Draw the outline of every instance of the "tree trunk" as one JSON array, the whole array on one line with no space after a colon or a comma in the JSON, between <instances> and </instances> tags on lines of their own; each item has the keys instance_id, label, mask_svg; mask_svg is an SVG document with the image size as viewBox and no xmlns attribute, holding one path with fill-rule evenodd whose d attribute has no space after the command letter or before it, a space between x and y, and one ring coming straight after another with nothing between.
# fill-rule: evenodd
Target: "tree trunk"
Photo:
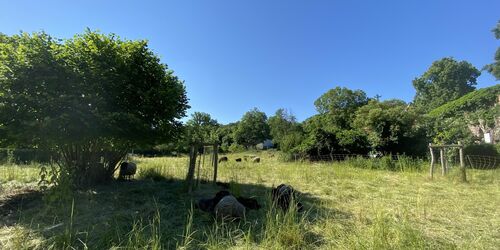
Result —
<instances>
[{"instance_id":1,"label":"tree trunk","mask_svg":"<svg viewBox=\"0 0 500 250\"><path fill-rule=\"evenodd\" d=\"M61 170L71 178L71 182L77 187L89 186L101 183L105 183L111 181L116 170L119 162L123 159L126 154L127 150L111 150L105 151L103 150L104 146L98 142L90 142L79 144L70 144L62 146L59 153L62 155L60 164Z\"/></svg>"}]
</instances>

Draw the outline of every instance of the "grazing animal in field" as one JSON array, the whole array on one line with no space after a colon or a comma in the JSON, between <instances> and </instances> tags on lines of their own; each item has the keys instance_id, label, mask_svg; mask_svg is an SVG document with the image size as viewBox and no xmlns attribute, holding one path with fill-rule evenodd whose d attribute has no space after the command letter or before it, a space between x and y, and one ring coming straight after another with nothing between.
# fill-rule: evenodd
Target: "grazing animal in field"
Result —
<instances>
[{"instance_id":1,"label":"grazing animal in field","mask_svg":"<svg viewBox=\"0 0 500 250\"><path fill-rule=\"evenodd\" d=\"M220 200L224 197L231 194L227 191L218 191L220 192L216 193L215 197L210 199L200 199L198 202L196 207L206 212L213 212L215 207Z\"/></svg>"},{"instance_id":2,"label":"grazing animal in field","mask_svg":"<svg viewBox=\"0 0 500 250\"><path fill-rule=\"evenodd\" d=\"M210 199L200 199L195 206L203 211L213 213L219 218L243 218L246 210L257 209L261 207L258 203L256 199L252 198L238 197L237 198L232 195L227 191L223 190L216 193L215 197Z\"/></svg>"},{"instance_id":3,"label":"grazing animal in field","mask_svg":"<svg viewBox=\"0 0 500 250\"><path fill-rule=\"evenodd\" d=\"M237 197L237 200L248 209L252 209L257 210L261 208L261 207L256 199L253 198Z\"/></svg>"},{"instance_id":4,"label":"grazing animal in field","mask_svg":"<svg viewBox=\"0 0 500 250\"><path fill-rule=\"evenodd\" d=\"M215 214L217 218L227 219L240 218L244 218L246 210L245 206L242 205L235 197L231 195L227 195L222 198L216 205L214 209Z\"/></svg>"},{"instance_id":5,"label":"grazing animal in field","mask_svg":"<svg viewBox=\"0 0 500 250\"><path fill-rule=\"evenodd\" d=\"M236 162L241 162L243 160L240 158L235 159Z\"/></svg>"},{"instance_id":6,"label":"grazing animal in field","mask_svg":"<svg viewBox=\"0 0 500 250\"><path fill-rule=\"evenodd\" d=\"M256 157L252 159L252 162L255 163L260 163L260 159L261 161L260 157Z\"/></svg>"},{"instance_id":7,"label":"grazing animal in field","mask_svg":"<svg viewBox=\"0 0 500 250\"><path fill-rule=\"evenodd\" d=\"M219 157L218 163L225 162L229 161L228 160L228 157L224 156L220 158Z\"/></svg>"},{"instance_id":8,"label":"grazing animal in field","mask_svg":"<svg viewBox=\"0 0 500 250\"><path fill-rule=\"evenodd\" d=\"M119 179L121 179L130 180L135 174L137 170L137 166L135 163L131 162L123 162L120 164L119 173Z\"/></svg>"},{"instance_id":9,"label":"grazing animal in field","mask_svg":"<svg viewBox=\"0 0 500 250\"><path fill-rule=\"evenodd\" d=\"M285 184L281 184L275 188L272 189L272 197L274 204L282 209L282 210L287 211L292 204L293 206L292 202L294 202L297 209L300 213L303 209L303 205L299 202L297 202L296 191L290 186Z\"/></svg>"}]
</instances>

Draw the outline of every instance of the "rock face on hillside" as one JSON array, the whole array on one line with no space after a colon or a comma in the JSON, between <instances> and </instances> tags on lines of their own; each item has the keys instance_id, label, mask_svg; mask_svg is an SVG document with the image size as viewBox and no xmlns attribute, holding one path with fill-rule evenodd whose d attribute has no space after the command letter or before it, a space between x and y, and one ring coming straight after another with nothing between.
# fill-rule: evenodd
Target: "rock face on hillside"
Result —
<instances>
[{"instance_id":1,"label":"rock face on hillside","mask_svg":"<svg viewBox=\"0 0 500 250\"><path fill-rule=\"evenodd\" d=\"M468 124L468 128L475 137L480 138L482 142L491 143L500 143L500 93L497 97L497 101L492 108L496 114L495 113L494 121L492 126L488 126L488 123L483 119L479 119L476 121L472 121Z\"/></svg>"}]
</instances>

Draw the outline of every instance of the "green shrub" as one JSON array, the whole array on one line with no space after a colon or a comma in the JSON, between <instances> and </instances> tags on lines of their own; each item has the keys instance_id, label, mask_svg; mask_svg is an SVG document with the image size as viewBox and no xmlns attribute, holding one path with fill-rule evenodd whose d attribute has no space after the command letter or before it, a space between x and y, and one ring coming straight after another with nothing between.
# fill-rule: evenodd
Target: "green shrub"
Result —
<instances>
[{"instance_id":1,"label":"green shrub","mask_svg":"<svg viewBox=\"0 0 500 250\"><path fill-rule=\"evenodd\" d=\"M396 165L394 161L392 160L392 156L390 155L388 156L383 156L382 158L376 159L378 162L378 169L382 169L386 170L395 171L396 169Z\"/></svg>"},{"instance_id":2,"label":"green shrub","mask_svg":"<svg viewBox=\"0 0 500 250\"><path fill-rule=\"evenodd\" d=\"M492 144L474 144L470 145L467 145L464 149L464 154L467 155L475 155L488 156L499 157L500 155L499 151L500 147L497 145L496 146Z\"/></svg>"},{"instance_id":3,"label":"green shrub","mask_svg":"<svg viewBox=\"0 0 500 250\"><path fill-rule=\"evenodd\" d=\"M247 149L242 145L240 145L238 144L234 143L230 145L228 149L229 151L230 152L235 153L239 152L243 152Z\"/></svg>"}]
</instances>

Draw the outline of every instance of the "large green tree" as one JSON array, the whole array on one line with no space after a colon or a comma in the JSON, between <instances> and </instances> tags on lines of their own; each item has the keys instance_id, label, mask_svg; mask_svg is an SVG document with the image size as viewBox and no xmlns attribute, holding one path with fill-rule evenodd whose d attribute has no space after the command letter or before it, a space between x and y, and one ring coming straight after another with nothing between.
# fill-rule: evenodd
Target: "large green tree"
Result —
<instances>
[{"instance_id":1,"label":"large green tree","mask_svg":"<svg viewBox=\"0 0 500 250\"><path fill-rule=\"evenodd\" d=\"M317 99L314 103L318 112L323 115L328 116L328 122L332 123L336 126L340 128L350 128L352 120L353 120L355 111L360 107L364 105L368 102L368 99L365 92L361 90L351 90L347 88L343 87L337 87L328 91Z\"/></svg>"},{"instance_id":2,"label":"large green tree","mask_svg":"<svg viewBox=\"0 0 500 250\"><path fill-rule=\"evenodd\" d=\"M500 80L500 46L496 51L494 58L495 62L486 66L485 69L494 76L495 76L497 80ZM492 30L497 40L500 39L500 21L498 21L496 27Z\"/></svg>"},{"instance_id":3,"label":"large green tree","mask_svg":"<svg viewBox=\"0 0 500 250\"><path fill-rule=\"evenodd\" d=\"M107 35L89 30L70 39L62 41L54 38L45 33L21 34L12 36L0 35L0 132L5 144L25 147L46 148L60 153L60 164L77 185L94 183L111 179L118 163L122 160L128 150L134 147L164 143L175 137L181 124L179 119L183 117L188 106L184 85L148 47L147 41L134 41L121 39L113 34Z\"/></svg>"},{"instance_id":4,"label":"large green tree","mask_svg":"<svg viewBox=\"0 0 500 250\"><path fill-rule=\"evenodd\" d=\"M285 140L289 143L291 143L291 138L286 138L290 135L300 130L300 127L294 115L284 109L278 109L274 115L274 116L269 117L268 122L270 130L270 134L274 142L280 149Z\"/></svg>"},{"instance_id":5,"label":"large green tree","mask_svg":"<svg viewBox=\"0 0 500 250\"><path fill-rule=\"evenodd\" d=\"M237 130L238 126L238 122L234 123L230 123L225 125L222 125L218 128L217 133L220 145L221 145L221 150L226 152L229 151L230 146L236 142L234 138L235 131Z\"/></svg>"},{"instance_id":6,"label":"large green tree","mask_svg":"<svg viewBox=\"0 0 500 250\"><path fill-rule=\"evenodd\" d=\"M456 99L474 90L475 90L476 80L480 75L480 71L467 61L457 61L452 58L443 58L443 59L433 62L430 68L421 76L413 80L413 85L416 91L416 94L414 98L414 103L421 111L426 112L438 107L448 102Z\"/></svg>"},{"instance_id":7,"label":"large green tree","mask_svg":"<svg viewBox=\"0 0 500 250\"><path fill-rule=\"evenodd\" d=\"M186 122L186 126L187 140L191 143L203 144L204 143L214 143L218 141L217 134L217 130L219 126L218 122L215 119L211 118L210 114L201 112L195 112L191 115L191 119Z\"/></svg>"},{"instance_id":8,"label":"large green tree","mask_svg":"<svg viewBox=\"0 0 500 250\"><path fill-rule=\"evenodd\" d=\"M266 139L269 139L269 126L267 122L267 117L265 113L260 111L256 108L246 112L240 121L236 130L234 133L234 138L237 143L246 147L250 147L262 142Z\"/></svg>"},{"instance_id":9,"label":"large green tree","mask_svg":"<svg viewBox=\"0 0 500 250\"><path fill-rule=\"evenodd\" d=\"M356 113L356 118L354 122L354 126L367 134L370 145L373 150L389 153L396 153L419 154L422 150L422 145L425 149L426 140L424 132L419 126L418 122L420 115L409 107L404 101L398 100L393 100L381 101L371 100L368 104L360 108Z\"/></svg>"}]
</instances>

